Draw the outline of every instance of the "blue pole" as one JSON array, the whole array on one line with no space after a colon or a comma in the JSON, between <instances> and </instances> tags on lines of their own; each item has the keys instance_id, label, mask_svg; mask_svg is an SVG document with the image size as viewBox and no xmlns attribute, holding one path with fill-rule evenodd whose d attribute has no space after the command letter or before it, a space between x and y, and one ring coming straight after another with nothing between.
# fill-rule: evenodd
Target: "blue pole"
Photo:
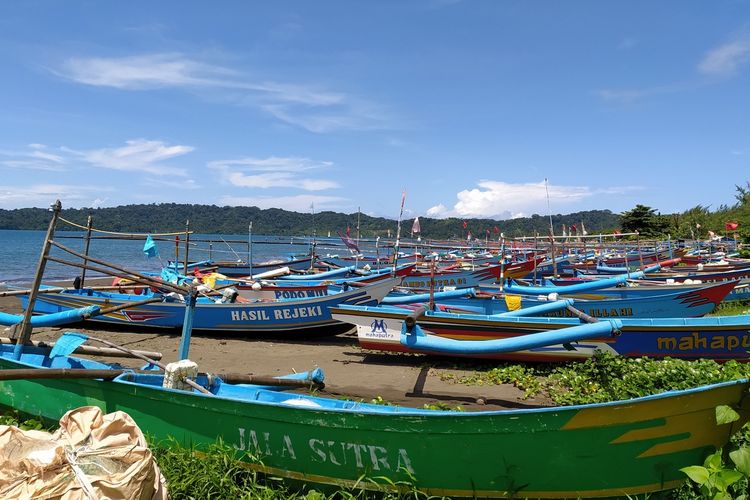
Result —
<instances>
[{"instance_id":1,"label":"blue pole","mask_svg":"<svg viewBox=\"0 0 750 500\"><path fill-rule=\"evenodd\" d=\"M197 298L197 293L191 285L188 295L186 296L185 313L181 339L179 349L179 360L188 359L189 350L193 321Z\"/></svg>"}]
</instances>

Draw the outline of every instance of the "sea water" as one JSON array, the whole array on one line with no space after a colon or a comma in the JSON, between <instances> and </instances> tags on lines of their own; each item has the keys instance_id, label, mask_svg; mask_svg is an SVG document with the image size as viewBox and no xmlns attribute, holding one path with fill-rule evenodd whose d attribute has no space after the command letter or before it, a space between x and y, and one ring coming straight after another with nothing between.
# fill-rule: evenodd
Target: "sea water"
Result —
<instances>
[{"instance_id":1,"label":"sea water","mask_svg":"<svg viewBox=\"0 0 750 500\"><path fill-rule=\"evenodd\" d=\"M143 252L144 239L128 240L101 238L91 239L89 247L89 255L125 268L141 272L159 272L178 252L180 263L184 259L185 239L183 234L179 240L169 236L156 241L159 253L157 257L148 258ZM27 284L31 282L38 264L46 231L0 230L0 282L10 285ZM213 259L225 261L247 261L249 254L248 235L191 234L188 256L190 261ZM252 261L256 263L274 259L284 260L309 254L311 237L300 237L252 235ZM81 274L81 269L49 261L45 267L44 281L59 281L72 280ZM85 243L83 232L60 231L55 234L54 241L80 253L84 253ZM316 252L339 252L347 254L338 238L316 238ZM57 258L78 263L83 261L53 246L50 255ZM102 276L98 273L87 271L86 276Z\"/></svg>"}]
</instances>

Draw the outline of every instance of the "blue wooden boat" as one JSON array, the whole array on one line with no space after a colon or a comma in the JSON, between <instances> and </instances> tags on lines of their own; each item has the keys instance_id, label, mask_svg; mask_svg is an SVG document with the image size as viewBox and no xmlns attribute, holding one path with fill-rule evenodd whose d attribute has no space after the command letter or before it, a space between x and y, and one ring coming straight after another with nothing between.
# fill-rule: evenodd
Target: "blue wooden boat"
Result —
<instances>
[{"instance_id":1,"label":"blue wooden boat","mask_svg":"<svg viewBox=\"0 0 750 500\"><path fill-rule=\"evenodd\" d=\"M188 272L194 269L211 269L226 276L248 276L251 274L258 274L286 267L292 270L303 271L312 268L312 256L305 257L291 257L287 259L275 259L270 261L255 263L251 266L242 261L223 261L207 260L196 262L188 263ZM184 266L182 263L176 263L169 261L167 267L179 271L183 270Z\"/></svg>"},{"instance_id":2,"label":"blue wooden boat","mask_svg":"<svg viewBox=\"0 0 750 500\"><path fill-rule=\"evenodd\" d=\"M559 294L558 299L574 298L576 308L594 317L668 318L673 317L701 317L711 312L735 289L736 281L715 284L697 285L686 290L667 288L654 294L643 293L619 296L617 291L622 289L613 289L613 295L601 294L595 296L596 291L589 294ZM434 299L438 309L445 312L468 313L492 315L509 311L505 294L476 294L472 297L455 297L441 295ZM520 307L531 307L550 302L547 296L518 296L514 301L514 307L517 301ZM384 304L405 303L425 303L430 299L423 294L410 301L408 296L396 298L386 297ZM551 317L573 317L572 312L565 310L545 313Z\"/></svg>"},{"instance_id":3,"label":"blue wooden boat","mask_svg":"<svg viewBox=\"0 0 750 500\"><path fill-rule=\"evenodd\" d=\"M545 337L547 345L519 348L511 352L506 351L486 352L493 345L487 344L481 353L473 354L465 352L461 356L501 359L520 361L570 361L588 358L597 350L625 356L673 357L687 359L710 358L720 360L733 359L747 361L750 348L750 315L720 317L647 319L623 318L605 320L601 322L617 321L616 334L581 338L578 342L567 338L563 341L556 341L554 337ZM530 312L522 310L511 313L491 315L469 314L458 314L440 311L427 311L416 320L422 331L428 335L435 335L455 342L470 341L498 341L521 337L534 342L533 335L581 326L579 318L559 318L522 316ZM436 354L434 350L422 349L419 342L405 343L404 323L414 311L401 307L388 306L362 307L344 305L332 308L334 318L357 326L359 343L363 347L377 350ZM566 308L564 300L559 307ZM457 355L446 351L445 355Z\"/></svg>"},{"instance_id":4,"label":"blue wooden boat","mask_svg":"<svg viewBox=\"0 0 750 500\"><path fill-rule=\"evenodd\" d=\"M193 329L200 330L230 332L239 332L249 334L320 334L333 335L350 328L332 319L328 307L341 304L376 305L401 279L391 278L361 287L309 298L239 303L216 303L212 298L198 297L193 320ZM165 301L126 308L115 312L94 317L91 321L134 326L169 328L182 327L185 315L185 304L181 300L165 297ZM133 295L97 291L85 288L77 290L73 289L58 293L45 293L41 289L34 306L34 313L46 314L81 308L87 306L115 306L143 300L149 295ZM26 297L19 297L25 309Z\"/></svg>"}]
</instances>

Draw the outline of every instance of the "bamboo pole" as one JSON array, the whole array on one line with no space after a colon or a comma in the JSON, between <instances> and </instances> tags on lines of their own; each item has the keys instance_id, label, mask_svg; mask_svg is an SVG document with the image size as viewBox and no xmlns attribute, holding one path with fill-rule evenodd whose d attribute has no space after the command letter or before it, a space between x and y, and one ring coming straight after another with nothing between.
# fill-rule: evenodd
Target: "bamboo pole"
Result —
<instances>
[{"instance_id":1,"label":"bamboo pole","mask_svg":"<svg viewBox=\"0 0 750 500\"><path fill-rule=\"evenodd\" d=\"M52 207L53 214L49 224L42 250L38 262L34 279L32 283L31 292L29 296L28 305L24 313L23 319L15 332L18 336L18 340L14 348L13 359L20 360L23 351L23 347L30 339L32 328L30 322L36 300L42 280L56 225L62 208L60 200L56 200Z\"/></svg>"},{"instance_id":2,"label":"bamboo pole","mask_svg":"<svg viewBox=\"0 0 750 500\"><path fill-rule=\"evenodd\" d=\"M640 242L640 237L639 232L636 232L637 236L636 235L637 244L638 256L639 254L640 268L641 270L644 269L643 255L642 254ZM627 257L627 252L625 261L626 262L626 266L629 270L629 267Z\"/></svg>"},{"instance_id":3,"label":"bamboo pole","mask_svg":"<svg viewBox=\"0 0 750 500\"><path fill-rule=\"evenodd\" d=\"M106 270L94 269L91 265L89 268L105 274L122 277L136 281L140 281L151 286L157 286L169 289L178 293L185 293L186 289L183 287L169 283L160 281L156 279L105 261L100 259L89 256L88 260L100 265L106 266L125 274L125 276L118 275ZM50 240L50 244L75 256L83 259L85 256L61 244ZM76 263L71 263L67 261L60 262L58 258L57 262L74 266L75 267L80 267L83 265ZM139 277L139 280L134 279ZM53 260L51 257L49 260Z\"/></svg>"},{"instance_id":4,"label":"bamboo pole","mask_svg":"<svg viewBox=\"0 0 750 500\"><path fill-rule=\"evenodd\" d=\"M53 368L23 368L21 369L10 369L0 370L0 381L14 380L51 379L96 379L111 380L123 374L127 377L134 374L153 375L163 375L163 373L149 370L119 369ZM235 373L221 373L217 374L199 373L198 376L204 376L210 378L218 377L227 383L290 387L306 387L322 389L324 384L310 380L286 379L269 376ZM211 394L210 392L203 389L206 393Z\"/></svg>"},{"instance_id":5,"label":"bamboo pole","mask_svg":"<svg viewBox=\"0 0 750 500\"><path fill-rule=\"evenodd\" d=\"M140 358L122 350L110 348L81 345L72 353L105 357ZM156 360L161 360L163 356L162 353L153 351L134 350L133 352L143 355ZM29 341L28 345L41 349L47 349L51 350L56 343L49 343L42 341ZM15 339L4 337L0 337L0 344L16 344Z\"/></svg>"},{"instance_id":6,"label":"bamboo pole","mask_svg":"<svg viewBox=\"0 0 750 500\"><path fill-rule=\"evenodd\" d=\"M197 298L197 291L194 287L190 286L188 295L186 296L185 305L185 312L181 338L178 351L180 360L188 359L189 350L191 337L193 320L194 316Z\"/></svg>"},{"instance_id":7,"label":"bamboo pole","mask_svg":"<svg viewBox=\"0 0 750 500\"><path fill-rule=\"evenodd\" d=\"M105 286L95 286L85 287L89 290L102 291L110 291L128 289L140 289L149 288L149 285L109 285ZM27 295L32 291L29 289L24 289L22 290L18 290L0 291L0 297ZM50 287L44 289L44 293L57 293L71 290L75 290L75 288L69 287Z\"/></svg>"},{"instance_id":8,"label":"bamboo pole","mask_svg":"<svg viewBox=\"0 0 750 500\"><path fill-rule=\"evenodd\" d=\"M84 255L88 256L90 247L91 236L92 228L92 223L93 219L90 214L87 218L87 231L85 241L85 246ZM86 267L83 267L81 274L80 287L84 287L85 285ZM84 265L88 264L88 258L84 258Z\"/></svg>"},{"instance_id":9,"label":"bamboo pole","mask_svg":"<svg viewBox=\"0 0 750 500\"><path fill-rule=\"evenodd\" d=\"M131 280L135 282L142 283L150 287L160 287L181 294L186 293L183 289L175 287L174 285L164 282L153 280L144 279L124 273L115 272L107 269L90 265L86 267L90 270L113 276ZM82 268L83 264L49 256L47 260L69 266L74 267Z\"/></svg>"},{"instance_id":10,"label":"bamboo pole","mask_svg":"<svg viewBox=\"0 0 750 500\"><path fill-rule=\"evenodd\" d=\"M185 244L184 267L183 269L186 276L188 272L188 267L189 237L190 233L189 228L190 222L188 218L185 225Z\"/></svg>"},{"instance_id":11,"label":"bamboo pole","mask_svg":"<svg viewBox=\"0 0 750 500\"><path fill-rule=\"evenodd\" d=\"M156 366L166 371L166 366L161 362L139 354L138 352L100 338L88 336L88 339L96 341L113 348L116 349L131 353L136 357ZM192 387L201 392L208 395L214 395L192 379L186 378L185 382Z\"/></svg>"}]
</instances>

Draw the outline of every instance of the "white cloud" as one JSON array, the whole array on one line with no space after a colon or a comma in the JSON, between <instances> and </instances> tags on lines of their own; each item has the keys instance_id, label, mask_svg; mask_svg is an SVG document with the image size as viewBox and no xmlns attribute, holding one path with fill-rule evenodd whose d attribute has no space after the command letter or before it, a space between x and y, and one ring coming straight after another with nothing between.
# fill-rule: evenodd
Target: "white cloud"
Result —
<instances>
[{"instance_id":1,"label":"white cloud","mask_svg":"<svg viewBox=\"0 0 750 500\"><path fill-rule=\"evenodd\" d=\"M178 53L162 53L122 57L74 57L63 62L61 67L53 70L55 74L78 83L94 86L116 88L122 90L145 90L167 88L199 89L212 92L227 101L237 105L252 106L264 111L282 122L301 127L316 133L324 133L342 129L353 130L365 130L385 127L386 118L374 105L341 93L321 90L312 85L303 85L266 80L229 68L202 62Z\"/></svg>"},{"instance_id":2,"label":"white cloud","mask_svg":"<svg viewBox=\"0 0 750 500\"><path fill-rule=\"evenodd\" d=\"M246 197L224 196L217 202L221 205L238 206L256 206L262 209L273 208L279 208L287 210L305 213L310 212L311 204L314 204L315 211L341 209L349 200L342 197L312 195L302 194L304 195L269 197Z\"/></svg>"},{"instance_id":3,"label":"white cloud","mask_svg":"<svg viewBox=\"0 0 750 500\"><path fill-rule=\"evenodd\" d=\"M504 219L521 217L531 213L547 213L547 192L544 182L532 183L508 183L500 181L485 180L478 183L478 188L463 190L457 193L457 201L451 210L440 204L429 209L427 215L437 217L491 217ZM586 186L567 186L548 184L550 204L553 211L558 211L565 206L580 202L585 199L598 194L625 194L641 188L634 186L594 189Z\"/></svg>"},{"instance_id":4,"label":"white cloud","mask_svg":"<svg viewBox=\"0 0 750 500\"><path fill-rule=\"evenodd\" d=\"M340 187L337 182L320 178L317 174L314 178L308 177L302 177L295 175L303 172L330 168L334 164L325 161L317 162L307 158L287 157L270 157L265 159L251 158L215 161L209 163L209 168L218 171L223 181L235 186L245 188L259 188L263 189L280 187L301 189L308 191L318 191Z\"/></svg>"},{"instance_id":5,"label":"white cloud","mask_svg":"<svg viewBox=\"0 0 750 500\"><path fill-rule=\"evenodd\" d=\"M78 150L63 146L51 150L46 146L39 144L30 144L27 151L18 151L0 150L0 156L9 158L0 161L0 165L12 168L62 172L71 169L73 165L79 166L83 163L93 167L135 172L144 172L161 176L173 176L183 177L187 175L185 169L165 165L164 161L184 155L194 150L192 146L180 145L169 145L157 140L135 139L126 141L125 145L120 147L83 150Z\"/></svg>"},{"instance_id":6,"label":"white cloud","mask_svg":"<svg viewBox=\"0 0 750 500\"><path fill-rule=\"evenodd\" d=\"M440 218L445 216L448 210L443 204L439 204L432 207L427 210L426 215L430 217Z\"/></svg>"},{"instance_id":7,"label":"white cloud","mask_svg":"<svg viewBox=\"0 0 750 500\"><path fill-rule=\"evenodd\" d=\"M738 70L739 66L750 58L750 35L744 34L729 42L719 46L709 51L700 62L698 66L698 71L703 74L711 76L726 77L732 76Z\"/></svg>"},{"instance_id":8,"label":"white cloud","mask_svg":"<svg viewBox=\"0 0 750 500\"><path fill-rule=\"evenodd\" d=\"M178 145L170 146L161 141L141 139L126 140L126 145L118 148L107 148L77 151L69 148L63 148L67 152L79 157L93 166L125 171L140 171L162 176L168 175L177 176L187 176L185 169L166 166L162 162L188 153L194 150L192 146Z\"/></svg>"},{"instance_id":9,"label":"white cloud","mask_svg":"<svg viewBox=\"0 0 750 500\"><path fill-rule=\"evenodd\" d=\"M66 171L66 159L61 155L59 151L51 152L47 146L42 144L34 143L27 146L29 150L0 150L0 157L6 157L9 159L0 160L0 164L9 168L48 171Z\"/></svg>"},{"instance_id":10,"label":"white cloud","mask_svg":"<svg viewBox=\"0 0 750 500\"><path fill-rule=\"evenodd\" d=\"M0 207L8 209L30 207L48 207L58 199L62 202L63 208L87 206L93 196L102 192L112 191L112 188L104 188L100 186L90 186L55 184L38 184L25 187L21 186L0 186Z\"/></svg>"}]
</instances>

